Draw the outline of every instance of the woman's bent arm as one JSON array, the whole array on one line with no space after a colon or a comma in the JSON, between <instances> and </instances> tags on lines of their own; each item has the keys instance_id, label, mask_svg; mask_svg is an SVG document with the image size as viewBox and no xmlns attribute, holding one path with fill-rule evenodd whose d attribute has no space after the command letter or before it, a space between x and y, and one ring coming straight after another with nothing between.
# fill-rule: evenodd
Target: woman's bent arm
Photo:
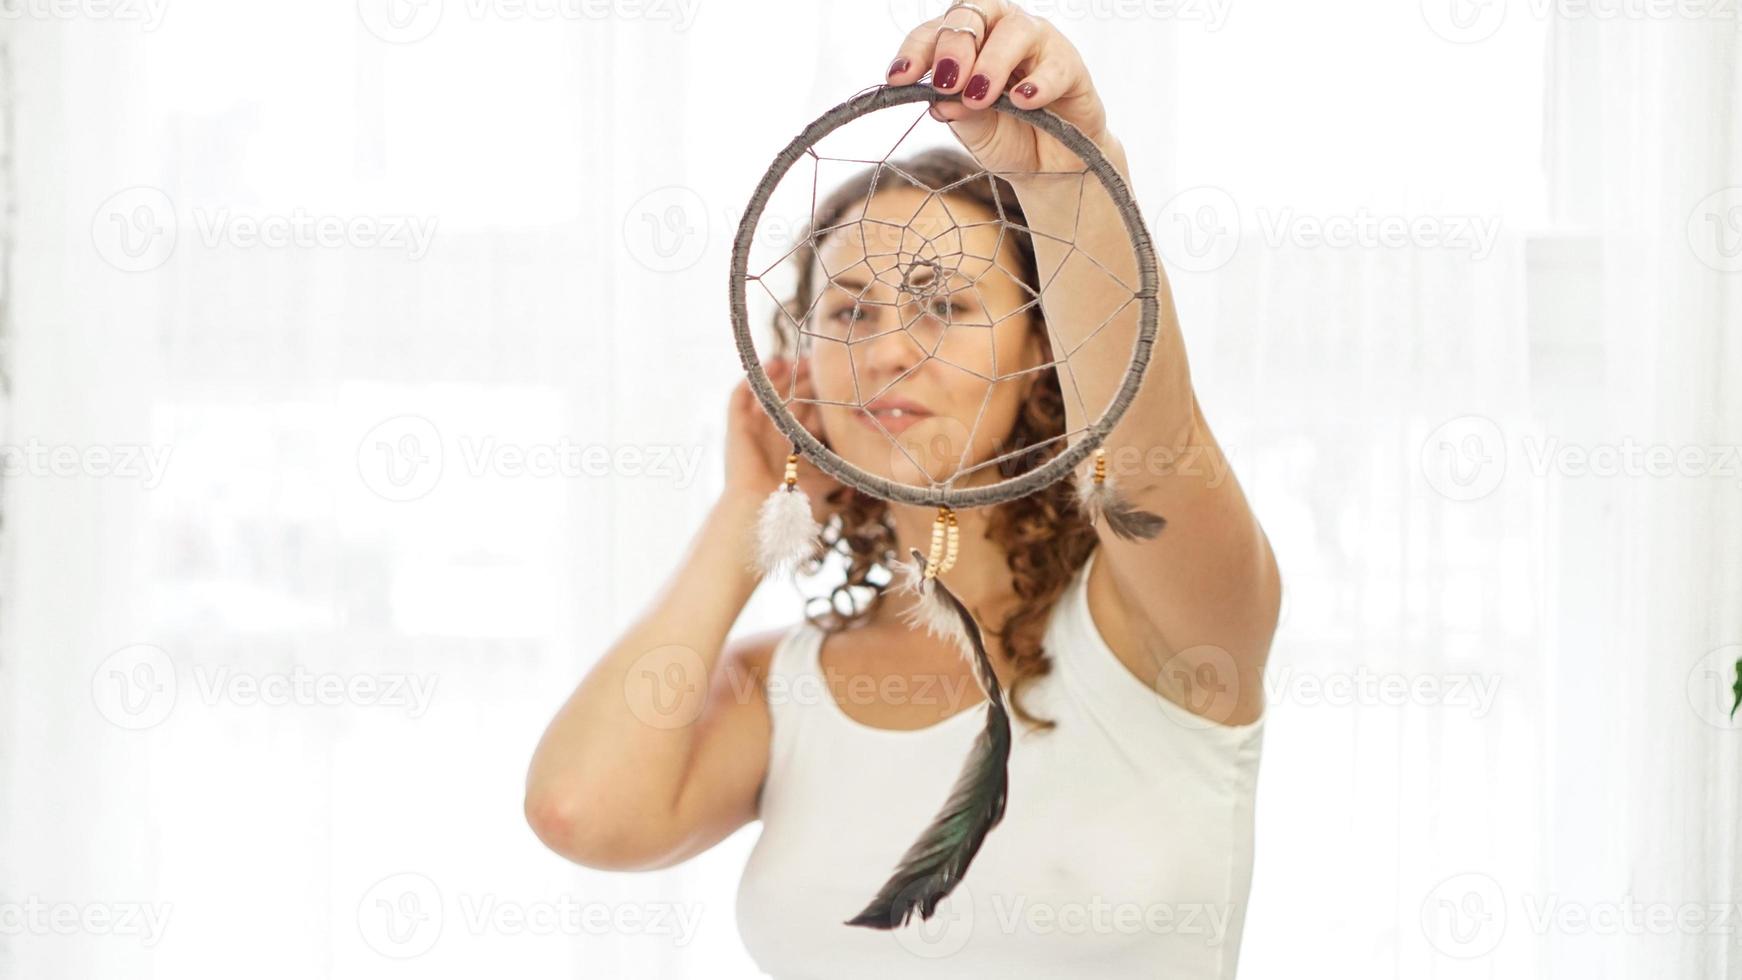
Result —
<instances>
[{"instance_id":1,"label":"woman's bent arm","mask_svg":"<svg viewBox=\"0 0 1742 980\"><path fill-rule=\"evenodd\" d=\"M663 867L698 853L753 819L768 752L769 724L761 684L773 637L766 633L725 646L726 637L759 581L747 563L759 499L730 491L717 500L665 588L588 673L550 723L530 763L525 802L527 820L544 843L573 862L621 871Z\"/></svg>"}]
</instances>

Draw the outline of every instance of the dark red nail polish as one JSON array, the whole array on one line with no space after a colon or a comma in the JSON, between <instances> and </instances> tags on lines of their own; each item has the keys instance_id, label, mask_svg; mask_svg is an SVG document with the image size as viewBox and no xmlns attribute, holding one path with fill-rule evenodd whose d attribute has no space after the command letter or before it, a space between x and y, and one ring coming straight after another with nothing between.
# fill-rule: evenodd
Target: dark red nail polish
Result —
<instances>
[{"instance_id":1,"label":"dark red nail polish","mask_svg":"<svg viewBox=\"0 0 1742 980\"><path fill-rule=\"evenodd\" d=\"M1037 94L1038 88L1031 82L1025 82L1017 87L1016 92L1026 98L1032 98Z\"/></svg>"},{"instance_id":2,"label":"dark red nail polish","mask_svg":"<svg viewBox=\"0 0 1742 980\"><path fill-rule=\"evenodd\" d=\"M990 79L982 73L972 76L964 91L965 98L969 100L980 100L985 98L989 92L990 86Z\"/></svg>"},{"instance_id":3,"label":"dark red nail polish","mask_svg":"<svg viewBox=\"0 0 1742 980\"><path fill-rule=\"evenodd\" d=\"M886 77L906 71L910 66L911 63L907 57L897 57L891 64L886 74Z\"/></svg>"},{"instance_id":4,"label":"dark red nail polish","mask_svg":"<svg viewBox=\"0 0 1742 980\"><path fill-rule=\"evenodd\" d=\"M933 73L933 83L936 88L946 89L951 87L958 81L960 66L953 58L943 58L936 63Z\"/></svg>"}]
</instances>

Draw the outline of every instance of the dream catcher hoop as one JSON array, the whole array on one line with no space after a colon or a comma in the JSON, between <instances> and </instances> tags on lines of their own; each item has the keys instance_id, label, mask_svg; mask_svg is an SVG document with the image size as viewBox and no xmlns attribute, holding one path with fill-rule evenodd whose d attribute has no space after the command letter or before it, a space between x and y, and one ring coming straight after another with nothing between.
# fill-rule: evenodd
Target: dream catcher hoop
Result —
<instances>
[{"instance_id":1,"label":"dream catcher hoop","mask_svg":"<svg viewBox=\"0 0 1742 980\"><path fill-rule=\"evenodd\" d=\"M822 527L814 520L808 495L798 486L797 465L801 455L841 484L893 503L937 508L928 553L911 548L912 562L899 562L901 589L915 597L908 623L958 643L986 696L986 721L943 808L902 857L888 882L849 924L889 930L906 923L914 912L926 920L961 880L988 833L1003 819L1007 800L1007 765L1012 743L1008 710L979 627L968 609L941 581L960 555L956 510L999 504L1025 496L1075 475L1074 499L1087 518L1128 539L1153 538L1165 525L1165 519L1138 509L1122 498L1108 473L1103 443L1141 389L1157 331L1160 279L1153 246L1138 207L1121 175L1088 136L1050 111L1021 109L1002 94L990 108L1014 117L1057 140L1081 159L1085 169L1050 174L1098 180L1121 216L1137 266L1137 285L1123 284L1131 295L1077 345L1077 350L1134 302L1138 307L1138 324L1127 371L1105 408L1093 422L1055 438L1064 447L1034 469L986 485L956 486L964 471L918 486L869 472L835 453L794 417L792 406L804 400L777 391L756 349L747 297L748 283L761 283L766 271L751 273L750 256L765 209L792 167L808 155L820 165L826 157L815 152L820 140L851 122L882 109L956 98L922 82L904 86L876 86L817 117L779 153L747 203L734 243L730 274L730 307L735 340L751 389L775 425L792 443L783 478L760 508L754 567L766 575L787 570L816 555ZM900 296L934 292L960 271L918 247L889 256L897 267L890 287ZM1075 242L1011 221L999 206L997 242L986 259L995 265L1008 230L1077 247ZM875 165L863 225L885 167L899 174L890 153L879 160L844 161ZM997 197L997 178L1019 175L981 169L971 180L986 179ZM817 229L812 213L810 243L853 222ZM928 202L966 181L928 189ZM800 334L815 308L791 317ZM855 409L868 413L854 373ZM945 323L943 330L998 325ZM1044 284L1035 283L1033 306L1038 311ZM795 247L774 263L774 269L800 250ZM1093 455L1093 463L1077 476L1075 468ZM854 300L855 315L871 283ZM910 175L901 174L912 185L925 186ZM1041 368L1062 364L1056 357Z\"/></svg>"}]
</instances>

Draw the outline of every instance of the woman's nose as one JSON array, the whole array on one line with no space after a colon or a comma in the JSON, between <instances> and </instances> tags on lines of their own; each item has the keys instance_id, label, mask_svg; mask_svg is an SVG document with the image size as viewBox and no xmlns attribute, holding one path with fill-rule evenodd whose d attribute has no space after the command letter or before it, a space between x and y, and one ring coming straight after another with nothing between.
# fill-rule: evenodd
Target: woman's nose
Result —
<instances>
[{"instance_id":1,"label":"woman's nose","mask_svg":"<svg viewBox=\"0 0 1742 980\"><path fill-rule=\"evenodd\" d=\"M902 375L924 359L925 353L918 344L911 331L904 327L901 308L889 304L870 308L875 312L871 330L867 331L865 340L859 347L865 353L862 365L869 374L885 380Z\"/></svg>"}]
</instances>

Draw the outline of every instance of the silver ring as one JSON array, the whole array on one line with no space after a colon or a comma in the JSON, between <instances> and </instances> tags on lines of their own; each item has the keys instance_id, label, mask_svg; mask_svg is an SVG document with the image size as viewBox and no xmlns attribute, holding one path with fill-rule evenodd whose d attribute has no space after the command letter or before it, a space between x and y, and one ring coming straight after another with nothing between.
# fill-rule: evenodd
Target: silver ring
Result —
<instances>
[{"instance_id":1,"label":"silver ring","mask_svg":"<svg viewBox=\"0 0 1742 980\"><path fill-rule=\"evenodd\" d=\"M980 46L980 33L976 28L947 25L941 25L937 30L938 34L948 31L967 33L974 37L974 45L977 53Z\"/></svg>"},{"instance_id":2,"label":"silver ring","mask_svg":"<svg viewBox=\"0 0 1742 980\"><path fill-rule=\"evenodd\" d=\"M980 17L983 27L989 27L989 16L979 5L968 0L955 0L945 12L944 16L947 17L950 12L956 9L967 9Z\"/></svg>"}]
</instances>

